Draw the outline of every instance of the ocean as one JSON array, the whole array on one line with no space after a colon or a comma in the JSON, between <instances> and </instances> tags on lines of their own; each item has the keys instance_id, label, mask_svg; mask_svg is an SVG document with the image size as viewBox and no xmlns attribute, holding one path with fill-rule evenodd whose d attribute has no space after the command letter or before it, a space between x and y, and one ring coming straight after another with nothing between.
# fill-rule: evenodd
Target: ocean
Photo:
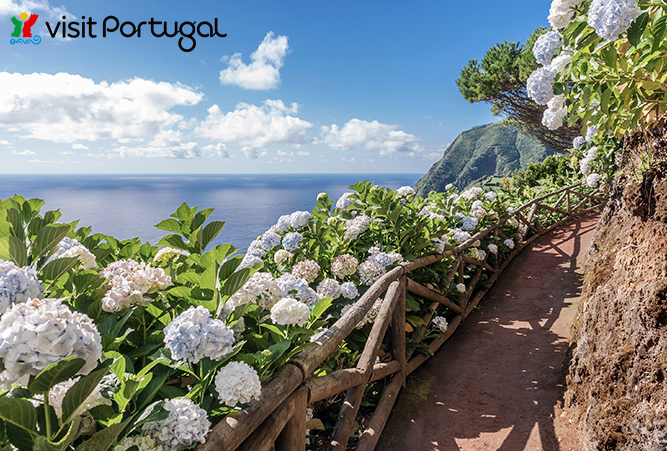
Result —
<instances>
[{"instance_id":1,"label":"ocean","mask_svg":"<svg viewBox=\"0 0 667 451\"><path fill-rule=\"evenodd\" d=\"M80 219L79 226L92 226L93 232L103 233L121 239L138 237L153 244L168 233L152 227L170 215L185 201L190 206L215 209L209 220L226 221L226 226L212 245L230 243L244 252L248 245L277 221L280 216L299 210L312 211L318 194L325 191L334 201L358 180L372 180L375 184L395 189L406 185L413 186L423 174L297 174L191 175L0 175L0 199L4 199L16 193L28 198L36 197L46 200L42 212L59 209L62 214L61 223Z\"/></svg>"}]
</instances>

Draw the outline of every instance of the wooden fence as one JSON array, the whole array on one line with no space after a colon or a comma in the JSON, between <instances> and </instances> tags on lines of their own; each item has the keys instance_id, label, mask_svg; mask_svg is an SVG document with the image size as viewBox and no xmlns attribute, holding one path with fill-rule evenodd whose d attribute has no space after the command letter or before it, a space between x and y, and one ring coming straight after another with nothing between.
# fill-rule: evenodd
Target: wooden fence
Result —
<instances>
[{"instance_id":1,"label":"wooden fence","mask_svg":"<svg viewBox=\"0 0 667 451\"><path fill-rule=\"evenodd\" d=\"M405 309L406 291L431 302L430 312L422 318L429 324L438 306L442 304L456 314L443 335L427 344L432 354L451 336L460 324L473 310L514 256L538 237L570 220L599 208L606 199L598 195L599 189L589 193L576 191L583 183L578 183L532 200L477 233L465 242L441 254L431 255L400 264L379 278L347 312L317 340L317 344L296 355L264 384L260 398L245 409L227 417L210 431L204 444L198 446L198 451L269 451L275 446L276 451L303 451L305 447L307 405L346 392L328 448L337 451L346 449L367 383L391 377L371 418L357 443L356 451L373 450L407 376L430 357L425 352L412 356L414 350L406 352ZM384 299L365 346L356 367L339 370L322 377L312 377L313 373L338 347L364 317L384 292ZM506 238L499 226L514 217L520 224L520 239L516 239L515 249L500 263L489 252L485 261L478 261L462 253L483 237ZM440 293L409 278L410 272L454 256L448 276L440 282ZM463 283L464 265L474 265L476 269L469 280L461 300L455 302L442 294L456 276L456 283ZM384 363L375 362L390 324L390 351L393 359ZM480 289L476 286L484 270L490 273L489 280ZM426 330L423 325L418 331L420 341ZM549 201L555 198L555 202L549 206Z\"/></svg>"}]
</instances>

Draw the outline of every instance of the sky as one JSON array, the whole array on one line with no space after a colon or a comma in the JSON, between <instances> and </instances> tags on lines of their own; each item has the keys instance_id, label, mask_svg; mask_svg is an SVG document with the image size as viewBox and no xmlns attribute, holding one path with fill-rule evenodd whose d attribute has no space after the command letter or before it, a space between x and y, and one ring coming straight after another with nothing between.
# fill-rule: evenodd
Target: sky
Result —
<instances>
[{"instance_id":1,"label":"sky","mask_svg":"<svg viewBox=\"0 0 667 451\"><path fill-rule=\"evenodd\" d=\"M505 40L524 42L537 26L546 26L550 0L452 2L448 0L383 1L227 0L204 1L0 0L0 173L100 174L253 173L425 173L461 131L500 119L491 115L488 104L470 104L461 97L455 82L462 68L473 58L481 59L490 47ZM38 16L31 29L33 42L22 43L11 37L17 20L21 28L32 13ZM155 37L165 29L172 37ZM185 37L194 27L199 27L192 38ZM64 23L71 37L62 38Z\"/></svg>"}]
</instances>

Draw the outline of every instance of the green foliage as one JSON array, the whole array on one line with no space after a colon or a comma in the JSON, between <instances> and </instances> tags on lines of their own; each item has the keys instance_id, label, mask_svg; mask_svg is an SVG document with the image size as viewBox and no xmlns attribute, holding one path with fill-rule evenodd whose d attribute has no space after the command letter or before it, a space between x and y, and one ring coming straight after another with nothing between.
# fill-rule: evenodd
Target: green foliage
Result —
<instances>
[{"instance_id":1,"label":"green foliage","mask_svg":"<svg viewBox=\"0 0 667 451\"><path fill-rule=\"evenodd\" d=\"M549 156L543 161L529 164L526 169L517 170L509 176L504 178L501 184L503 190L511 195L522 203L524 203L537 196L577 182L580 176L576 158L574 159L569 155L562 154Z\"/></svg>"}]
</instances>

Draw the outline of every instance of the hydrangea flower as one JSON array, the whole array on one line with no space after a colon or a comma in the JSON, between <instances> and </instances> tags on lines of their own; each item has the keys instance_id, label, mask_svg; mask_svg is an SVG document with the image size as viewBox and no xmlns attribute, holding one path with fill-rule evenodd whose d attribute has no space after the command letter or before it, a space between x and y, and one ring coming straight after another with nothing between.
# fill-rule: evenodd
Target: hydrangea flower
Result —
<instances>
[{"instance_id":1,"label":"hydrangea flower","mask_svg":"<svg viewBox=\"0 0 667 451\"><path fill-rule=\"evenodd\" d=\"M67 237L64 237L58 244L58 251L49 258L47 262L49 262L61 258L78 258L81 263L84 270L92 269L96 267L96 257L84 246L80 244L78 240Z\"/></svg>"},{"instance_id":2,"label":"hydrangea flower","mask_svg":"<svg viewBox=\"0 0 667 451\"><path fill-rule=\"evenodd\" d=\"M318 263L313 260L304 260L294 265L292 269L292 273L296 278L300 278L305 279L309 283L314 282L318 275L320 270Z\"/></svg>"},{"instance_id":3,"label":"hydrangea flower","mask_svg":"<svg viewBox=\"0 0 667 451\"><path fill-rule=\"evenodd\" d=\"M385 273L385 268L378 263L375 259L371 258L364 262L358 267L358 271L361 283L370 286L380 277Z\"/></svg>"},{"instance_id":4,"label":"hydrangea flower","mask_svg":"<svg viewBox=\"0 0 667 451\"><path fill-rule=\"evenodd\" d=\"M260 397L261 393L261 384L257 372L245 362L231 362L219 370L214 380L216 390L218 394L220 401L229 407L234 407L240 403L247 404L252 400Z\"/></svg>"},{"instance_id":5,"label":"hydrangea flower","mask_svg":"<svg viewBox=\"0 0 667 451\"><path fill-rule=\"evenodd\" d=\"M334 300L341 296L342 292L342 288L339 282L334 279L328 278L324 278L318 285L316 291L320 298L332 297Z\"/></svg>"},{"instance_id":6,"label":"hydrangea flower","mask_svg":"<svg viewBox=\"0 0 667 451\"><path fill-rule=\"evenodd\" d=\"M377 247L371 247L368 251L371 256L369 259L373 260L380 266L385 269L392 264L403 261L402 255L396 252L388 253L383 252Z\"/></svg>"},{"instance_id":7,"label":"hydrangea flower","mask_svg":"<svg viewBox=\"0 0 667 451\"><path fill-rule=\"evenodd\" d=\"M557 31L549 31L538 38L535 43L533 49L533 53L537 62L544 66L549 65L554 57L558 54L563 42L563 36Z\"/></svg>"},{"instance_id":8,"label":"hydrangea flower","mask_svg":"<svg viewBox=\"0 0 667 451\"><path fill-rule=\"evenodd\" d=\"M156 255L153 260L153 261L158 263L170 261L174 260L178 258L182 255L187 257L191 254L186 251L169 247L164 247L158 251Z\"/></svg>"},{"instance_id":9,"label":"hydrangea flower","mask_svg":"<svg viewBox=\"0 0 667 451\"><path fill-rule=\"evenodd\" d=\"M93 321L85 314L71 310L58 299L36 299L16 304L6 311L0 319L0 359L4 361L5 371L3 377L6 383L13 383L27 375L36 375L49 365L66 357L75 356L85 360L85 364L77 374L87 374L95 368L102 352L101 337Z\"/></svg>"},{"instance_id":10,"label":"hydrangea flower","mask_svg":"<svg viewBox=\"0 0 667 451\"><path fill-rule=\"evenodd\" d=\"M331 266L331 271L334 276L339 279L342 279L355 273L357 270L359 263L357 259L353 255L349 254L340 255L333 260Z\"/></svg>"},{"instance_id":11,"label":"hydrangea flower","mask_svg":"<svg viewBox=\"0 0 667 451\"><path fill-rule=\"evenodd\" d=\"M257 264L261 264L260 268L264 267L263 266L263 262L262 258L252 255L246 254L237 268L236 267L235 273L243 269L252 268Z\"/></svg>"},{"instance_id":12,"label":"hydrangea flower","mask_svg":"<svg viewBox=\"0 0 667 451\"><path fill-rule=\"evenodd\" d=\"M554 29L561 29L566 27L570 22L574 14L573 8L583 2L583 0L554 0L550 8L550 13L548 17L548 20Z\"/></svg>"},{"instance_id":13,"label":"hydrangea flower","mask_svg":"<svg viewBox=\"0 0 667 451\"><path fill-rule=\"evenodd\" d=\"M366 314L362 320L357 324L356 329L362 329L366 324L370 324L374 323L381 308L383 302L383 298L378 298L374 303L370 310ZM341 317L343 313L341 310ZM352 306L347 306L350 307Z\"/></svg>"},{"instance_id":14,"label":"hydrangea flower","mask_svg":"<svg viewBox=\"0 0 667 451\"><path fill-rule=\"evenodd\" d=\"M466 287L464 283L458 283L456 286L457 291L460 293L465 293L466 291Z\"/></svg>"},{"instance_id":15,"label":"hydrangea flower","mask_svg":"<svg viewBox=\"0 0 667 451\"><path fill-rule=\"evenodd\" d=\"M587 158L585 158L580 161L580 169L583 175L588 175L588 174L590 170L590 164L591 160Z\"/></svg>"},{"instance_id":16,"label":"hydrangea flower","mask_svg":"<svg viewBox=\"0 0 667 451\"><path fill-rule=\"evenodd\" d=\"M439 329L442 333L445 333L448 327L448 323L446 319L445 318L440 316L435 316L432 321L435 327Z\"/></svg>"},{"instance_id":17,"label":"hydrangea flower","mask_svg":"<svg viewBox=\"0 0 667 451\"><path fill-rule=\"evenodd\" d=\"M598 149L598 147L597 146L593 146L587 151L586 156L587 159L591 160L595 159Z\"/></svg>"},{"instance_id":18,"label":"hydrangea flower","mask_svg":"<svg viewBox=\"0 0 667 451\"><path fill-rule=\"evenodd\" d=\"M553 86L557 72L550 67L541 67L532 72L526 83L526 87L529 97L535 101L538 105L546 105L548 101L554 97Z\"/></svg>"},{"instance_id":19,"label":"hydrangea flower","mask_svg":"<svg viewBox=\"0 0 667 451\"><path fill-rule=\"evenodd\" d=\"M462 195L460 196L468 200L471 200L482 195L484 192L483 188L477 187L472 187L460 194Z\"/></svg>"},{"instance_id":20,"label":"hydrangea flower","mask_svg":"<svg viewBox=\"0 0 667 451\"><path fill-rule=\"evenodd\" d=\"M274 255L274 261L279 264L293 257L293 253L292 255L289 251L283 249L279 249Z\"/></svg>"},{"instance_id":21,"label":"hydrangea flower","mask_svg":"<svg viewBox=\"0 0 667 451\"><path fill-rule=\"evenodd\" d=\"M348 197L356 193L350 192L346 192L336 201L336 208L346 211L352 204L357 204L361 205L361 202L356 199Z\"/></svg>"},{"instance_id":22,"label":"hydrangea flower","mask_svg":"<svg viewBox=\"0 0 667 451\"><path fill-rule=\"evenodd\" d=\"M77 377L54 385L49 391L49 398L51 406L53 407L59 419L62 419L62 404L67 392L81 377ZM90 394L74 413L74 416L80 416L94 407L100 405L112 405L111 400L104 397L101 392L101 386L97 385Z\"/></svg>"},{"instance_id":23,"label":"hydrangea flower","mask_svg":"<svg viewBox=\"0 0 667 451\"><path fill-rule=\"evenodd\" d=\"M14 304L26 302L28 299L41 298L43 286L39 282L36 271L28 266L20 268L10 261L0 260L0 316L10 307Z\"/></svg>"},{"instance_id":24,"label":"hydrangea flower","mask_svg":"<svg viewBox=\"0 0 667 451\"><path fill-rule=\"evenodd\" d=\"M513 240L508 238L509 239L504 240L503 244L510 249L514 249L515 244Z\"/></svg>"},{"instance_id":25,"label":"hydrangea flower","mask_svg":"<svg viewBox=\"0 0 667 451\"><path fill-rule=\"evenodd\" d=\"M467 232L457 228L458 229L454 229L454 233L452 237L452 239L457 241L457 243L462 243L466 241L472 237L472 235L471 234Z\"/></svg>"},{"instance_id":26,"label":"hydrangea flower","mask_svg":"<svg viewBox=\"0 0 667 451\"><path fill-rule=\"evenodd\" d=\"M281 243L281 238L279 234L274 231L270 229L265 232L262 236L262 239L260 240L260 244L264 250L269 251Z\"/></svg>"},{"instance_id":27,"label":"hydrangea flower","mask_svg":"<svg viewBox=\"0 0 667 451\"><path fill-rule=\"evenodd\" d=\"M588 127L585 138L586 142L589 142L593 140L591 139L597 138L599 131L598 127L595 125L591 125L593 126Z\"/></svg>"},{"instance_id":28,"label":"hydrangea flower","mask_svg":"<svg viewBox=\"0 0 667 451\"><path fill-rule=\"evenodd\" d=\"M161 445L158 444L152 436L148 435L136 435L134 436L127 436L119 443L113 447L113 451L125 451L128 449L136 446L139 449L136 451L164 451Z\"/></svg>"},{"instance_id":29,"label":"hydrangea flower","mask_svg":"<svg viewBox=\"0 0 667 451\"><path fill-rule=\"evenodd\" d=\"M442 215L433 210L437 207L432 205L428 205L428 206L423 207L421 211L417 214L420 216L427 216L431 219L436 219L446 223L447 219L444 215Z\"/></svg>"},{"instance_id":30,"label":"hydrangea flower","mask_svg":"<svg viewBox=\"0 0 667 451\"><path fill-rule=\"evenodd\" d=\"M407 197L415 195L415 192L413 188L409 186L402 186L396 191L397 197Z\"/></svg>"},{"instance_id":31,"label":"hydrangea flower","mask_svg":"<svg viewBox=\"0 0 667 451\"><path fill-rule=\"evenodd\" d=\"M442 235L441 237L437 237L433 239L434 245L434 250L439 254L443 253L445 247L448 243L448 239L447 235Z\"/></svg>"},{"instance_id":32,"label":"hydrangea flower","mask_svg":"<svg viewBox=\"0 0 667 451\"><path fill-rule=\"evenodd\" d=\"M257 257L261 259L262 258L263 258L266 252L263 247L262 243L260 239L257 239L250 243L250 244L246 253L246 255Z\"/></svg>"},{"instance_id":33,"label":"hydrangea flower","mask_svg":"<svg viewBox=\"0 0 667 451\"><path fill-rule=\"evenodd\" d=\"M619 35L627 30L631 24L641 13L636 0L593 0L588 12L588 24L595 29L598 35L610 41L618 39Z\"/></svg>"},{"instance_id":34,"label":"hydrangea flower","mask_svg":"<svg viewBox=\"0 0 667 451\"><path fill-rule=\"evenodd\" d=\"M275 324L284 325L297 325L301 326L306 323L310 316L310 310L307 305L293 298L287 297L277 302L271 309L271 319Z\"/></svg>"},{"instance_id":35,"label":"hydrangea flower","mask_svg":"<svg viewBox=\"0 0 667 451\"><path fill-rule=\"evenodd\" d=\"M289 251L293 251L297 249L301 243L303 239L303 237L300 233L296 232L290 232L283 237L282 244L285 250Z\"/></svg>"},{"instance_id":36,"label":"hydrangea flower","mask_svg":"<svg viewBox=\"0 0 667 451\"><path fill-rule=\"evenodd\" d=\"M341 285L341 289L342 295L345 298L349 299L353 299L357 297L359 295L358 290L356 286L353 282L346 282Z\"/></svg>"},{"instance_id":37,"label":"hydrangea flower","mask_svg":"<svg viewBox=\"0 0 667 451\"><path fill-rule=\"evenodd\" d=\"M256 304L268 310L279 300L284 296L285 290L280 285L279 280L275 280L271 274L266 272L255 272L243 286L228 299L225 305L225 313L228 315L238 306L249 304Z\"/></svg>"},{"instance_id":38,"label":"hydrangea flower","mask_svg":"<svg viewBox=\"0 0 667 451\"><path fill-rule=\"evenodd\" d=\"M549 66L551 69L557 73L562 73L567 65L572 61L572 56L569 49L568 51L567 49L562 51L560 55L559 55L553 59Z\"/></svg>"},{"instance_id":39,"label":"hydrangea flower","mask_svg":"<svg viewBox=\"0 0 667 451\"><path fill-rule=\"evenodd\" d=\"M305 211L297 211L292 213L289 217L290 226L295 229L299 229L307 225L309 221L312 216L309 212Z\"/></svg>"},{"instance_id":40,"label":"hydrangea flower","mask_svg":"<svg viewBox=\"0 0 667 451\"><path fill-rule=\"evenodd\" d=\"M496 244L489 244L487 248L490 253L497 254L498 250L498 248Z\"/></svg>"},{"instance_id":41,"label":"hydrangea flower","mask_svg":"<svg viewBox=\"0 0 667 451\"><path fill-rule=\"evenodd\" d=\"M597 186L599 182L600 182L601 178L600 174L596 173L592 173L587 176L586 181L587 185L592 188L598 187Z\"/></svg>"},{"instance_id":42,"label":"hydrangea flower","mask_svg":"<svg viewBox=\"0 0 667 451\"><path fill-rule=\"evenodd\" d=\"M564 104L565 100L565 96L561 94L555 96L547 102L548 109L543 112L542 125L551 130L555 130L559 128L563 125L563 120L567 114L567 109Z\"/></svg>"},{"instance_id":43,"label":"hydrangea flower","mask_svg":"<svg viewBox=\"0 0 667 451\"><path fill-rule=\"evenodd\" d=\"M286 232L289 228L291 224L291 220L290 215L284 215L280 216L276 225L275 225L279 232Z\"/></svg>"},{"instance_id":44,"label":"hydrangea flower","mask_svg":"<svg viewBox=\"0 0 667 451\"><path fill-rule=\"evenodd\" d=\"M573 141L573 145L572 143L574 149L578 149L586 142L585 138L581 136L577 136Z\"/></svg>"},{"instance_id":45,"label":"hydrangea flower","mask_svg":"<svg viewBox=\"0 0 667 451\"><path fill-rule=\"evenodd\" d=\"M167 288L171 283L171 278L165 274L164 269L151 267L143 263L139 263L131 259L113 262L100 272L101 276L109 280L109 288L102 300L102 310L109 312L115 312L136 305L146 306L150 303L151 299L145 295Z\"/></svg>"},{"instance_id":46,"label":"hydrangea flower","mask_svg":"<svg viewBox=\"0 0 667 451\"><path fill-rule=\"evenodd\" d=\"M362 214L347 222L345 226L346 232L344 238L346 240L353 240L357 238L362 233L367 230L371 222L371 218L363 214Z\"/></svg>"},{"instance_id":47,"label":"hydrangea flower","mask_svg":"<svg viewBox=\"0 0 667 451\"><path fill-rule=\"evenodd\" d=\"M164 342L175 360L185 360L192 363L197 363L205 357L215 360L219 360L232 351L232 346L235 340L233 331L220 320L211 318L208 310L202 306L196 307L192 306L187 310L183 312L164 328Z\"/></svg>"},{"instance_id":48,"label":"hydrangea flower","mask_svg":"<svg viewBox=\"0 0 667 451\"><path fill-rule=\"evenodd\" d=\"M169 413L168 417L161 421L149 422L143 425L142 430L143 434L151 436L166 451L176 451L191 446L196 442L205 443L205 438L211 426L211 422L208 420L206 411L195 404L192 400L185 398L175 398L165 400L164 407Z\"/></svg>"},{"instance_id":49,"label":"hydrangea flower","mask_svg":"<svg viewBox=\"0 0 667 451\"><path fill-rule=\"evenodd\" d=\"M485 193L485 199L492 202L496 201L498 195L497 193L493 191L488 191L490 192Z\"/></svg>"}]
</instances>

